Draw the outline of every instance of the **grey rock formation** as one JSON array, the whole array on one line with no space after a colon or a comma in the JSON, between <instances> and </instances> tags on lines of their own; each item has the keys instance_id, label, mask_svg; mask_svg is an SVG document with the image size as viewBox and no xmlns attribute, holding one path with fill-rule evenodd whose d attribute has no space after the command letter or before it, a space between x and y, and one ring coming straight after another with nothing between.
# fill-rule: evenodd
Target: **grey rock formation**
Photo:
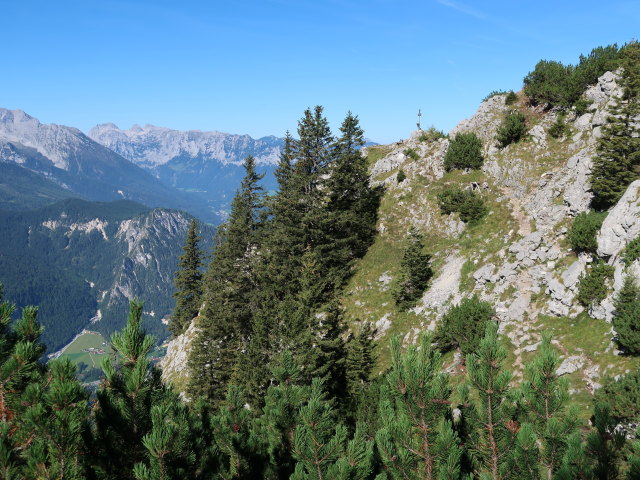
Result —
<instances>
[{"instance_id":1,"label":"grey rock formation","mask_svg":"<svg viewBox=\"0 0 640 480\"><path fill-rule=\"evenodd\" d=\"M584 357L580 356L571 356L563 360L563 361L556 371L557 376L562 376L568 374L573 373L577 371L584 366L585 362Z\"/></svg>"},{"instance_id":2,"label":"grey rock formation","mask_svg":"<svg viewBox=\"0 0 640 480\"><path fill-rule=\"evenodd\" d=\"M198 327L198 318L192 320L189 326L185 332L169 341L166 346L167 350L166 354L159 364L161 371L162 379L165 384L170 384L174 386L184 400L189 400L184 393L189 380L188 358L192 349L194 344L194 340L200 331Z\"/></svg>"},{"instance_id":3,"label":"grey rock formation","mask_svg":"<svg viewBox=\"0 0 640 480\"><path fill-rule=\"evenodd\" d=\"M605 219L597 236L598 246L598 255L606 257L613 257L618 256L625 246L629 242L640 234L640 180L635 180L627 189L622 197Z\"/></svg>"}]
</instances>

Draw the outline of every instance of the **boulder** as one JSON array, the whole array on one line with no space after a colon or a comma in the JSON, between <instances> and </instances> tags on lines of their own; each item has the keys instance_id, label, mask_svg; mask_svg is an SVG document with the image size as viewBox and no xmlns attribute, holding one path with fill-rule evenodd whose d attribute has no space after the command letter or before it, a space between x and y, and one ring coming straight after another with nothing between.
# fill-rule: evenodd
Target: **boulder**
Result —
<instances>
[{"instance_id":1,"label":"boulder","mask_svg":"<svg viewBox=\"0 0 640 480\"><path fill-rule=\"evenodd\" d=\"M581 368L582 368L585 362L583 356L570 356L564 360L560 366L556 371L557 376L561 376L575 372Z\"/></svg>"}]
</instances>

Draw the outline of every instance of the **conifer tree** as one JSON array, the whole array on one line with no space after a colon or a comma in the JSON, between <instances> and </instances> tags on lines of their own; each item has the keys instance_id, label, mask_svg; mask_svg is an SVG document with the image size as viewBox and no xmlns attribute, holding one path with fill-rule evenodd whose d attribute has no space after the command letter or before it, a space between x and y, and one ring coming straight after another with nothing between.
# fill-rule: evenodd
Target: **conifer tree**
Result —
<instances>
[{"instance_id":1,"label":"conifer tree","mask_svg":"<svg viewBox=\"0 0 640 480\"><path fill-rule=\"evenodd\" d=\"M607 123L603 128L602 136L598 141L598 154L594 160L591 176L591 189L595 195L592 201L593 206L598 209L606 209L615 204L625 191L627 187L638 175L638 169L640 165L640 127L636 121L640 113L640 43L634 41L625 46L622 50L622 64L623 72L619 82L622 89L622 95L616 98L614 104L610 107Z\"/></svg>"},{"instance_id":2,"label":"conifer tree","mask_svg":"<svg viewBox=\"0 0 640 480\"><path fill-rule=\"evenodd\" d=\"M293 164L296 158L297 144L295 140L291 135L289 131L287 131L284 138L284 142L282 150L280 154L278 165L274 172L274 175L279 185L280 191L286 190L287 183L292 174L293 168Z\"/></svg>"},{"instance_id":3,"label":"conifer tree","mask_svg":"<svg viewBox=\"0 0 640 480\"><path fill-rule=\"evenodd\" d=\"M350 273L352 263L357 258L362 257L373 240L377 218L378 192L370 186L366 160L359 149L364 144L363 131L360 127L358 118L349 112L340 127L341 135L333 144L333 154L335 159L330 166L325 186L328 195L325 218L328 241L321 252L322 257L330 262L328 275L333 276L335 285L341 286Z\"/></svg>"},{"instance_id":4,"label":"conifer tree","mask_svg":"<svg viewBox=\"0 0 640 480\"><path fill-rule=\"evenodd\" d=\"M246 408L242 393L238 387L230 384L225 401L220 407L216 415L211 418L210 427L212 431L214 444L221 457L221 461L217 478L225 479L242 478L257 478L255 470L259 470L264 459L254 460L262 452L257 452L255 446L251 444L251 431L253 415L250 410Z\"/></svg>"},{"instance_id":5,"label":"conifer tree","mask_svg":"<svg viewBox=\"0 0 640 480\"><path fill-rule=\"evenodd\" d=\"M462 391L463 403L469 406L462 411L470 428L470 439L463 439L467 445L476 472L494 480L507 478L509 461L515 444L518 426L513 420L513 412L511 403L508 398L510 388L511 374L503 366L507 351L498 343L497 333L498 327L494 321L487 324L485 336L481 341L477 353L467 356L467 376L470 386L478 400L474 406L467 388Z\"/></svg>"},{"instance_id":6,"label":"conifer tree","mask_svg":"<svg viewBox=\"0 0 640 480\"><path fill-rule=\"evenodd\" d=\"M151 430L143 437L142 442L147 452L148 461L137 463L134 467L134 473L137 480L169 480L181 478L198 478L202 472L198 471L194 445L198 442L189 420L189 413L185 404L175 395L168 394L164 400L153 405L150 412L151 420Z\"/></svg>"},{"instance_id":7,"label":"conifer tree","mask_svg":"<svg viewBox=\"0 0 640 480\"><path fill-rule=\"evenodd\" d=\"M461 447L449 421L449 399L451 392L446 374L442 372L442 361L440 353L432 349L430 335L423 334L420 338L419 346L410 345L404 355L401 354L401 342L399 337L394 337L391 342L392 367L387 376L387 385L383 392L380 408L382 427L376 434L376 444L386 471L391 478L424 479L458 478L460 474Z\"/></svg>"},{"instance_id":8,"label":"conifer tree","mask_svg":"<svg viewBox=\"0 0 640 480\"><path fill-rule=\"evenodd\" d=\"M193 319L197 316L201 305L202 295L202 275L201 271L202 259L202 255L198 246L200 239L198 232L198 225L196 219L192 219L190 225L185 245L183 248L184 252L179 260L178 269L175 275L175 280L176 292L173 294L176 301L175 309L169 324L169 329L174 337L179 335L185 331Z\"/></svg>"},{"instance_id":9,"label":"conifer tree","mask_svg":"<svg viewBox=\"0 0 640 480\"><path fill-rule=\"evenodd\" d=\"M249 341L255 306L254 294L257 288L256 267L260 242L260 212L264 204L264 192L259 183L262 177L255 169L255 159L249 155L244 162L245 174L239 190L234 198L228 221L219 228L213 258L205 277L204 308L198 326L200 330L189 358L190 378L190 394L196 397L204 396L215 404L223 400L230 379L238 375L241 352L245 351Z\"/></svg>"},{"instance_id":10,"label":"conifer tree","mask_svg":"<svg viewBox=\"0 0 640 480\"><path fill-rule=\"evenodd\" d=\"M504 478L511 478L515 480L540 480L540 454L537 442L538 441L533 426L527 423L523 423L518 430L512 453L508 460L508 469Z\"/></svg>"},{"instance_id":11,"label":"conifer tree","mask_svg":"<svg viewBox=\"0 0 640 480\"><path fill-rule=\"evenodd\" d=\"M293 435L293 456L297 462L294 473L290 478L294 480L352 479L357 480L364 480L368 478L372 470L373 450L372 442L367 442L361 432L361 428L356 428L355 436L351 441L347 441L348 435L346 427L337 423L335 413L323 391L323 382L317 378L312 381L308 402L300 408L298 415L299 420Z\"/></svg>"},{"instance_id":12,"label":"conifer tree","mask_svg":"<svg viewBox=\"0 0 640 480\"><path fill-rule=\"evenodd\" d=\"M375 360L375 348L376 344L374 338L376 332L369 322L363 322L357 335L351 338L347 345L347 356L346 360L347 370L347 387L350 397L360 396L369 383Z\"/></svg>"},{"instance_id":13,"label":"conifer tree","mask_svg":"<svg viewBox=\"0 0 640 480\"><path fill-rule=\"evenodd\" d=\"M304 384L299 366L295 363L292 353L285 350L279 357L272 371L273 382L266 392L262 416L257 419L255 423L254 435L258 437L264 442L269 461L263 476L267 478L289 478L295 469L295 462L292 456L293 446L293 435L298 419L297 413L309 396L309 387Z\"/></svg>"},{"instance_id":14,"label":"conifer tree","mask_svg":"<svg viewBox=\"0 0 640 480\"><path fill-rule=\"evenodd\" d=\"M24 478L52 478L78 479L85 478L84 450L83 435L87 425L87 396L75 378L75 369L68 360L52 362L49 370L38 361L46 349L39 341L43 328L37 321L37 307L26 307L22 309L22 316L10 330L11 317L15 307L8 302L1 302L0 307L0 475L5 479Z\"/></svg>"},{"instance_id":15,"label":"conifer tree","mask_svg":"<svg viewBox=\"0 0 640 480\"><path fill-rule=\"evenodd\" d=\"M563 462L560 468L555 474L554 479L561 480L571 480L580 479L589 480L593 478L593 471L590 459L587 454L583 440L580 432L574 432L567 440L567 449L563 458Z\"/></svg>"},{"instance_id":16,"label":"conifer tree","mask_svg":"<svg viewBox=\"0 0 640 480\"><path fill-rule=\"evenodd\" d=\"M345 338L346 327L343 318L343 309L337 300L332 300L322 312L316 315L313 327L313 334L314 344L312 348L313 356L309 375L313 378L319 378L323 380L325 390L330 400L337 400L342 408L347 394L347 377L346 364L347 352Z\"/></svg>"},{"instance_id":17,"label":"conifer tree","mask_svg":"<svg viewBox=\"0 0 640 480\"><path fill-rule=\"evenodd\" d=\"M268 212L260 265L257 273L258 283L256 303L257 307L252 323L250 343L247 348L248 361L255 367L242 375L239 382L255 404L260 405L269 379L270 365L278 352L290 350L301 368L309 367L312 341L311 317L313 312L321 305L324 293L331 290L331 280L326 274L326 266L319 254L319 246L325 242L322 229L326 226L323 216L326 195L321 186L331 159L332 136L322 108L318 106L313 110L307 109L298 124L299 141L287 136L276 173L280 189L268 202Z\"/></svg>"},{"instance_id":18,"label":"conifer tree","mask_svg":"<svg viewBox=\"0 0 640 480\"><path fill-rule=\"evenodd\" d=\"M29 446L25 453L29 478L79 480L86 478L86 467L87 453L85 443L89 429L88 415L88 394L76 379L76 367L67 359L50 362L42 384L33 383L28 386L22 401L28 406L21 418L21 423L18 434Z\"/></svg>"},{"instance_id":19,"label":"conifer tree","mask_svg":"<svg viewBox=\"0 0 640 480\"><path fill-rule=\"evenodd\" d=\"M640 480L640 428L636 432L636 438L632 444L632 452L629 459L628 464L629 467L626 476L626 480Z\"/></svg>"},{"instance_id":20,"label":"conifer tree","mask_svg":"<svg viewBox=\"0 0 640 480\"><path fill-rule=\"evenodd\" d=\"M621 456L621 450L625 441L624 433L616 429L618 423L610 416L610 406L606 403L596 402L594 406L594 414L592 418L592 422L595 429L590 432L587 437L587 442L586 451L592 462L592 469L594 477L599 480L612 480L617 479L620 466Z\"/></svg>"},{"instance_id":21,"label":"conifer tree","mask_svg":"<svg viewBox=\"0 0 640 480\"><path fill-rule=\"evenodd\" d=\"M617 334L618 343L627 351L632 354L636 354L640 353L640 289L637 285L632 275L627 275L624 280L623 286L615 300L614 306L615 310L612 322L614 328Z\"/></svg>"},{"instance_id":22,"label":"conifer tree","mask_svg":"<svg viewBox=\"0 0 640 480\"><path fill-rule=\"evenodd\" d=\"M560 357L551 344L551 337L544 334L539 351L535 359L525 367L525 381L522 389L525 409L542 446L541 459L548 479L552 478L563 463L563 459L568 447L568 440L578 428L578 411L567 410L568 392L568 380L557 376L556 372L560 365Z\"/></svg>"},{"instance_id":23,"label":"conifer tree","mask_svg":"<svg viewBox=\"0 0 640 480\"><path fill-rule=\"evenodd\" d=\"M95 409L96 470L99 477L106 479L134 479L134 464L146 461L147 451L142 440L153 428L151 413L153 405L164 398L165 390L161 382L159 371L151 365L147 357L154 344L153 338L145 334L141 326L142 302L131 300L129 317L126 326L119 332L113 334L111 340L112 347L117 357L105 359L102 365L105 377L97 393L97 402Z\"/></svg>"},{"instance_id":24,"label":"conifer tree","mask_svg":"<svg viewBox=\"0 0 640 480\"><path fill-rule=\"evenodd\" d=\"M401 271L398 279L393 288L392 294L396 304L401 310L406 310L415 305L416 301L420 298L433 274L433 272L430 264L431 256L423 252L424 248L423 237L414 227L411 227L408 237L408 244L403 253L401 264Z\"/></svg>"}]
</instances>

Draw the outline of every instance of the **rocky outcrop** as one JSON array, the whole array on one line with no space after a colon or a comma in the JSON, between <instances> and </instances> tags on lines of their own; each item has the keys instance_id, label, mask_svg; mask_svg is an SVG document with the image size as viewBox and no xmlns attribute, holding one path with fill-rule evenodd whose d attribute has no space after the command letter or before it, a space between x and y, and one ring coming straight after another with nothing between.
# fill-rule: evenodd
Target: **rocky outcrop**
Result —
<instances>
[{"instance_id":1,"label":"rocky outcrop","mask_svg":"<svg viewBox=\"0 0 640 480\"><path fill-rule=\"evenodd\" d=\"M140 126L136 124L127 130L122 130L112 123L98 125L90 130L88 136L94 140L142 167L153 167L166 164L177 159L199 159L203 162L211 162L241 165L247 155L253 155L258 163L277 164L283 139L272 136L254 139L247 135L232 134L214 131L206 132L194 130L190 131L182 131L151 125Z\"/></svg>"},{"instance_id":2,"label":"rocky outcrop","mask_svg":"<svg viewBox=\"0 0 640 480\"><path fill-rule=\"evenodd\" d=\"M605 219L599 232L597 237L598 247L598 255L605 257L614 257L618 256L627 244L640 234L640 180L635 180L627 189L622 197L609 213Z\"/></svg>"},{"instance_id":3,"label":"rocky outcrop","mask_svg":"<svg viewBox=\"0 0 640 480\"><path fill-rule=\"evenodd\" d=\"M198 318L195 318L190 324L185 332L169 341L166 346L167 350L166 354L159 364L162 374L162 379L164 383L173 385L176 390L179 391L183 399L187 399L184 393L189 380L188 359L196 337L200 330L197 326L197 322Z\"/></svg>"}]
</instances>

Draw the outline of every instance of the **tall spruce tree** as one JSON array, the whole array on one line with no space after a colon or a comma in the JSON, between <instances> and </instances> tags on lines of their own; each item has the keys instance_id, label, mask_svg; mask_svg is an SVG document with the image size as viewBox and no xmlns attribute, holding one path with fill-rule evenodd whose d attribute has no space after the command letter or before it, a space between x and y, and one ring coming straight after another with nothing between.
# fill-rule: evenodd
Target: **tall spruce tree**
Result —
<instances>
[{"instance_id":1,"label":"tall spruce tree","mask_svg":"<svg viewBox=\"0 0 640 480\"><path fill-rule=\"evenodd\" d=\"M376 344L374 338L376 331L369 322L362 322L360 329L356 335L351 338L347 345L347 356L346 360L347 370L347 387L350 397L356 397L361 395L371 380L371 375L376 360L375 349Z\"/></svg>"},{"instance_id":2,"label":"tall spruce tree","mask_svg":"<svg viewBox=\"0 0 640 480\"><path fill-rule=\"evenodd\" d=\"M191 322L198 314L201 305L202 295L202 255L198 245L200 238L198 234L198 224L196 219L192 219L189 228L183 254L180 258L174 281L176 288L174 295L176 302L175 309L169 323L169 329L173 336L178 336L186 330Z\"/></svg>"},{"instance_id":3,"label":"tall spruce tree","mask_svg":"<svg viewBox=\"0 0 640 480\"><path fill-rule=\"evenodd\" d=\"M640 165L640 127L636 121L640 114L640 42L634 41L622 48L622 64L623 72L620 78L621 94L610 108L607 123L603 128L603 135L598 141L598 153L594 160L591 176L591 189L594 194L592 202L593 206L598 209L606 209L615 204L623 194L630 183L638 177Z\"/></svg>"},{"instance_id":4,"label":"tall spruce tree","mask_svg":"<svg viewBox=\"0 0 640 480\"><path fill-rule=\"evenodd\" d=\"M257 289L256 266L259 259L258 251L261 243L261 222L259 217L264 204L264 192L259 183L263 175L256 173L256 164L253 156L248 156L244 161L245 175L232 203L229 219L219 228L213 258L205 276L204 297L205 305L198 325L199 332L189 358L190 380L189 393L195 397L205 397L217 404L225 398L228 382L239 374L238 365L250 339L255 306L254 296Z\"/></svg>"},{"instance_id":5,"label":"tall spruce tree","mask_svg":"<svg viewBox=\"0 0 640 480\"><path fill-rule=\"evenodd\" d=\"M343 317L344 311L336 298L325 307L322 313L316 315L312 330L314 342L312 347L313 357L311 361L309 376L313 378L319 378L323 380L328 398L338 402L338 407L344 407L347 394L347 372L346 367L347 351L345 334L346 326Z\"/></svg>"},{"instance_id":6,"label":"tall spruce tree","mask_svg":"<svg viewBox=\"0 0 640 480\"><path fill-rule=\"evenodd\" d=\"M327 274L333 278L333 283L337 286L341 286L350 274L353 261L365 254L374 237L377 218L378 196L379 192L370 186L366 160L360 149L364 143L363 130L360 128L358 118L349 111L340 128L341 136L335 141L332 151L334 158L328 169L328 177L325 183L325 188L328 193L325 216L327 241L320 254L328 264Z\"/></svg>"},{"instance_id":7,"label":"tall spruce tree","mask_svg":"<svg viewBox=\"0 0 640 480\"><path fill-rule=\"evenodd\" d=\"M326 240L323 229L327 227L324 217L324 206L326 202L326 192L322 185L332 158L332 147L333 138L322 108L318 106L313 110L307 109L298 124L298 141L287 136L277 171L279 186L277 194L268 201L268 218L258 274L259 283L257 300L258 310L253 320L251 341L248 347L249 361L254 368L242 376L241 383L246 391L251 393L258 405L269 379L270 363L280 351L290 350L302 368L308 372L312 341L312 313L322 305L325 293L331 292L331 280L327 275L327 264L320 254L320 247Z\"/></svg>"}]
</instances>

